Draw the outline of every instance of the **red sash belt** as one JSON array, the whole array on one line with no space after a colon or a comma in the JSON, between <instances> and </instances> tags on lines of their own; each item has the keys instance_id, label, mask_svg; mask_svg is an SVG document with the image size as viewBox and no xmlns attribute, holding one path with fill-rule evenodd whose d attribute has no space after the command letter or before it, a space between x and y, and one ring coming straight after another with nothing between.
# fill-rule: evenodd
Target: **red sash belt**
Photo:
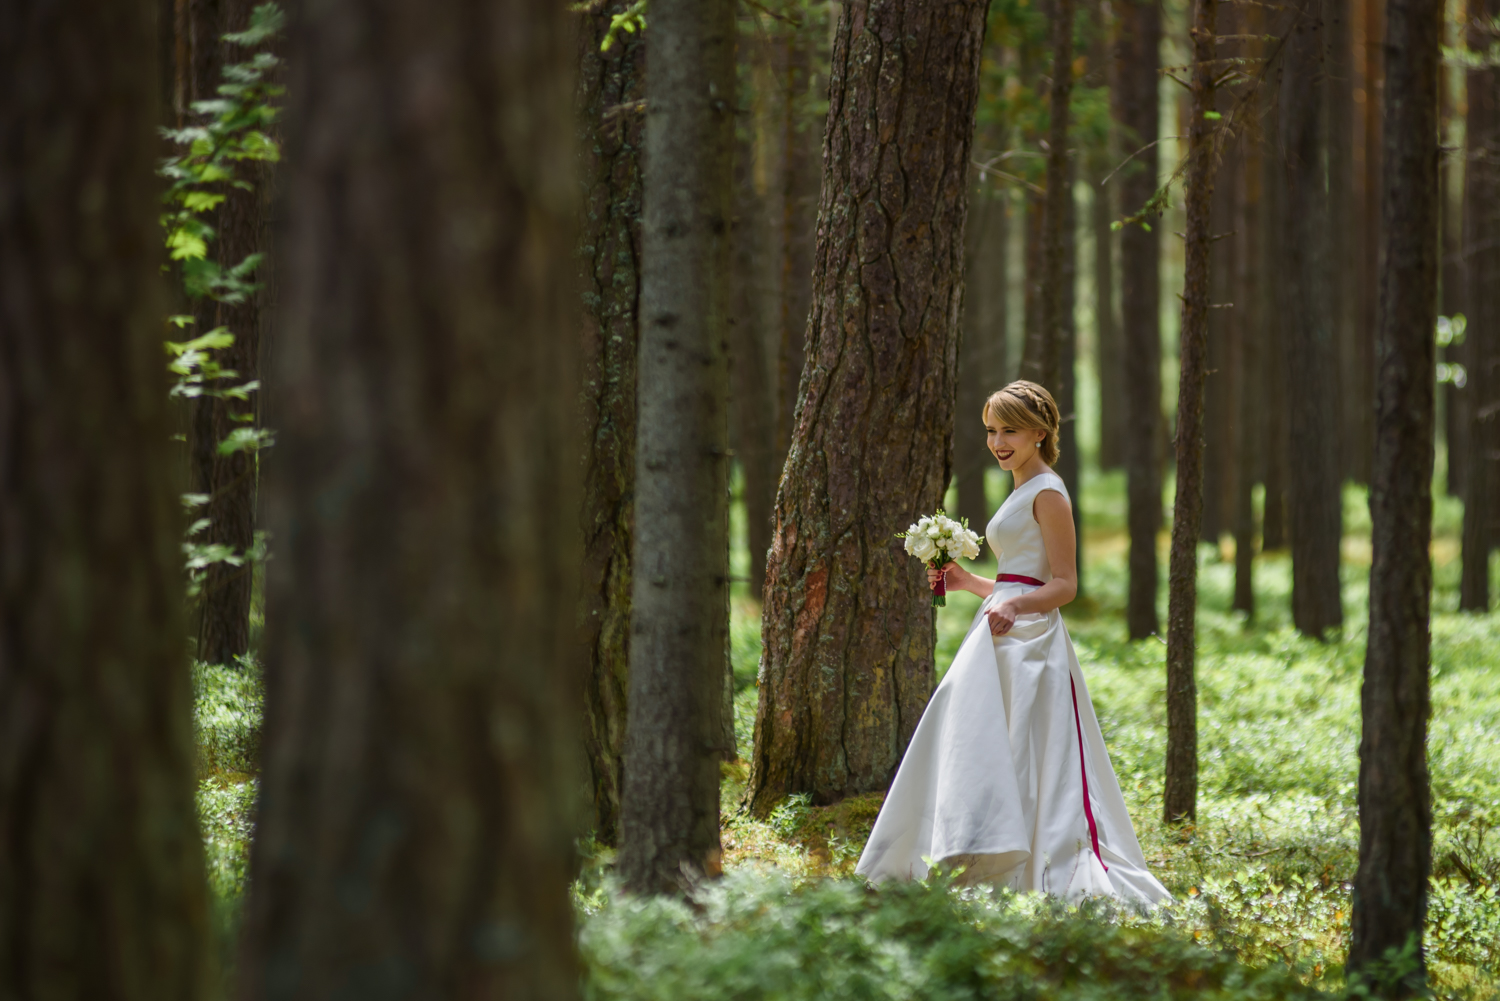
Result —
<instances>
[{"instance_id":1,"label":"red sash belt","mask_svg":"<svg viewBox=\"0 0 1500 1001\"><path fill-rule=\"evenodd\" d=\"M1043 586L1045 582L1028 576L1015 574L1002 573L997 576L997 582L1013 582L1036 586Z\"/></svg>"}]
</instances>

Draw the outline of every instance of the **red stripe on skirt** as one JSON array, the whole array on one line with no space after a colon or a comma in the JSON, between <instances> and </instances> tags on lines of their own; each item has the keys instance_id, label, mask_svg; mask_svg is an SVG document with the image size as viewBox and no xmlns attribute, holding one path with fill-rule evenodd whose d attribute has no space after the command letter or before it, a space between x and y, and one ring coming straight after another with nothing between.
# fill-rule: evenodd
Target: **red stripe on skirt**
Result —
<instances>
[{"instance_id":1,"label":"red stripe on skirt","mask_svg":"<svg viewBox=\"0 0 1500 1001\"><path fill-rule=\"evenodd\" d=\"M1103 868L1108 872L1108 866L1103 863L1099 848L1095 818L1092 811L1088 788L1086 769L1083 758L1084 747L1076 695L1076 687L1070 671L1070 687L1075 717L1075 727L1078 738L1080 754L1080 768L1082 776L1084 808L1093 849Z\"/></svg>"}]
</instances>

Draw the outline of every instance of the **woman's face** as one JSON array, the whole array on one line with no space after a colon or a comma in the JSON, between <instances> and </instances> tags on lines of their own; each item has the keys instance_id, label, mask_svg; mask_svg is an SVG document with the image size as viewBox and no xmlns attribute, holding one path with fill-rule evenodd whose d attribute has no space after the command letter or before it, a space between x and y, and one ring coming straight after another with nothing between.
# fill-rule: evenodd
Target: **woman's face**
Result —
<instances>
[{"instance_id":1,"label":"woman's face","mask_svg":"<svg viewBox=\"0 0 1500 1001\"><path fill-rule=\"evenodd\" d=\"M1008 471L1016 470L1039 455L1039 444L1046 436L1045 430L1037 428L1020 429L1000 423L993 413L985 413L988 448L997 459L1001 468Z\"/></svg>"}]
</instances>

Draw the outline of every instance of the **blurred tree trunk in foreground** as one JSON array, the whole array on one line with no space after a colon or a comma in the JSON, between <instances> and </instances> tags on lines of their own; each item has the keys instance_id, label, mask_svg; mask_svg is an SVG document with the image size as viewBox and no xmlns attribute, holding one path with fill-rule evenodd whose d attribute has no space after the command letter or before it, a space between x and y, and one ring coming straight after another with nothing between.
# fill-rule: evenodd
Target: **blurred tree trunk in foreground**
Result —
<instances>
[{"instance_id":1,"label":"blurred tree trunk in foreground","mask_svg":"<svg viewBox=\"0 0 1500 1001\"><path fill-rule=\"evenodd\" d=\"M986 1L857 0L842 7L834 47L813 309L808 328L806 377L779 499L763 621L764 657L748 800L764 814L788 793L808 791L818 803L886 787L931 692L935 630L923 568L903 552L892 534L940 504L950 474L969 171Z\"/></svg>"},{"instance_id":2,"label":"blurred tree trunk in foreground","mask_svg":"<svg viewBox=\"0 0 1500 1001\"><path fill-rule=\"evenodd\" d=\"M1200 538L1203 499L1204 397L1207 372L1211 276L1210 271L1211 222L1216 152L1213 121L1208 116L1215 103L1216 0L1193 0L1189 36L1192 40L1191 87L1192 102L1188 129L1187 166L1183 198L1185 210L1185 254L1179 348L1180 372L1175 443L1177 472L1169 567L1169 612L1167 646L1167 743L1163 819L1168 823L1190 821L1196 817L1197 757L1195 642L1197 599L1197 546Z\"/></svg>"},{"instance_id":3,"label":"blurred tree trunk in foreground","mask_svg":"<svg viewBox=\"0 0 1500 1001\"><path fill-rule=\"evenodd\" d=\"M1464 234L1464 258L1468 281L1466 293L1467 414L1468 426L1464 489L1464 514L1460 608L1472 611L1489 610L1489 554L1499 536L1495 522L1500 510L1495 494L1500 490L1500 338L1500 69L1490 67L1469 71ZM1469 48L1476 52L1486 52L1498 40L1490 23L1500 11L1497 0L1474 0L1470 7Z\"/></svg>"},{"instance_id":4,"label":"blurred tree trunk in foreground","mask_svg":"<svg viewBox=\"0 0 1500 1001\"><path fill-rule=\"evenodd\" d=\"M1323 51L1326 29L1317 0L1300 0L1299 15L1284 46L1280 97L1279 150L1285 181L1279 236L1280 282L1279 320L1286 333L1280 375L1284 383L1289 433L1287 440L1289 480L1287 498L1293 565L1292 611L1296 627L1305 635L1319 639L1342 624L1340 577L1341 505L1341 464L1339 459L1336 350L1328 299L1329 275L1328 191L1323 163L1327 145Z\"/></svg>"},{"instance_id":5,"label":"blurred tree trunk in foreground","mask_svg":"<svg viewBox=\"0 0 1500 1001\"><path fill-rule=\"evenodd\" d=\"M165 360L159 214L156 25L149 3L102 3L79 7L9 5L0 32L0 313L0 847L0 993L16 998L196 1001L210 989L207 894L194 798L190 676L184 638L180 508L172 468Z\"/></svg>"},{"instance_id":6,"label":"blurred tree trunk in foreground","mask_svg":"<svg viewBox=\"0 0 1500 1001\"><path fill-rule=\"evenodd\" d=\"M267 511L279 545L269 569L264 763L245 923L240 998L323 999L393 976L409 995L568 999L579 990L568 888L584 802L575 802L582 651L577 638L578 490L578 330L572 97L577 54L564 8L544 0L375 6L332 0L303 10L293 38L283 322L269 402L280 437L267 469Z\"/></svg>"},{"instance_id":7,"label":"blurred tree trunk in foreground","mask_svg":"<svg viewBox=\"0 0 1500 1001\"><path fill-rule=\"evenodd\" d=\"M592 778L595 836L606 845L618 844L628 690L636 438L637 345L640 253L641 174L645 44L640 32L618 32L608 53L600 49L613 17L628 9L631 0L614 0L580 18L578 102L583 206L580 243L583 284L584 407L587 448L584 471L582 521L584 551L580 585L580 623L590 660L587 678L585 744Z\"/></svg>"},{"instance_id":8,"label":"blurred tree trunk in foreground","mask_svg":"<svg viewBox=\"0 0 1500 1001\"><path fill-rule=\"evenodd\" d=\"M652 0L647 58L647 103L639 371L636 531L624 807L619 869L626 886L638 893L682 892L695 879L720 873L719 761L734 754L732 728L725 746L729 611L728 546L728 311L735 92L735 26L732 0Z\"/></svg>"},{"instance_id":9,"label":"blurred tree trunk in foreground","mask_svg":"<svg viewBox=\"0 0 1500 1001\"><path fill-rule=\"evenodd\" d=\"M1130 545L1127 623L1131 639L1145 638L1158 632L1157 591L1159 578L1157 540L1162 514L1161 463L1160 299L1159 220L1153 216L1146 224L1127 224L1121 234L1122 346L1127 426L1124 440ZM1115 11L1119 20L1116 85L1112 90L1113 118L1121 128L1122 158L1157 142L1159 133L1158 68L1162 32L1160 6L1153 0L1121 0ZM1119 171L1121 215L1140 213L1157 188L1159 146L1152 145Z\"/></svg>"},{"instance_id":10,"label":"blurred tree trunk in foreground","mask_svg":"<svg viewBox=\"0 0 1500 1001\"><path fill-rule=\"evenodd\" d=\"M1360 862L1354 885L1349 969L1367 976L1379 997L1425 996L1422 942L1431 858L1431 807L1426 745L1429 710L1432 488L1434 456L1434 329L1437 311L1441 214L1438 178L1438 101L1442 0L1390 0L1382 210L1383 258L1378 319L1377 417L1371 502L1373 560L1370 578L1370 613L1363 688L1359 786ZM1392 950L1413 949L1408 970L1394 972L1377 966Z\"/></svg>"}]
</instances>

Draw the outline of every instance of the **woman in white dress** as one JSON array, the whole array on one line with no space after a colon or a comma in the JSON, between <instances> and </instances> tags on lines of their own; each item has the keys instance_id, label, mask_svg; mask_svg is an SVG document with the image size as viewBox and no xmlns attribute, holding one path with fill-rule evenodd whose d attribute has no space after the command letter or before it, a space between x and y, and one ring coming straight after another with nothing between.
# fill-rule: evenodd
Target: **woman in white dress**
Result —
<instances>
[{"instance_id":1,"label":"woman in white dress","mask_svg":"<svg viewBox=\"0 0 1500 1001\"><path fill-rule=\"evenodd\" d=\"M1002 468L1013 473L1015 488L987 526L987 539L999 561L999 579L990 582L949 562L942 570L948 585L986 597L949 669L930 699L890 788L856 871L875 881L925 878L930 865L965 868L960 880L1045 892L1068 899L1107 895L1148 904L1171 897L1167 890L1149 873L1108 756L1080 667L1058 609L1077 595L1076 537L1065 483L1050 467L1057 461L1059 413L1051 394L1034 383L1018 380L991 396L984 407L988 446Z\"/></svg>"}]
</instances>

